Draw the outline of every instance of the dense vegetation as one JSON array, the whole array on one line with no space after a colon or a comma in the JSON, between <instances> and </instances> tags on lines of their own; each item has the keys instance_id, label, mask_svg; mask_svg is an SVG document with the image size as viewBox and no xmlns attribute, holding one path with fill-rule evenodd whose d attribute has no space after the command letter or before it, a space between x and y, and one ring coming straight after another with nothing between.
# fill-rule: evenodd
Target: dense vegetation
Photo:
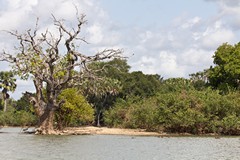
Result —
<instances>
[{"instance_id":1,"label":"dense vegetation","mask_svg":"<svg viewBox=\"0 0 240 160\"><path fill-rule=\"evenodd\" d=\"M87 81L82 83L82 87L70 88L65 90L58 96L58 100L64 100L64 104L57 112L55 118L56 126L61 129L68 126L74 126L94 124L100 126L128 128L142 128L151 131L179 133L187 132L188 133L198 134L215 133L229 135L240 135L240 92L239 88L240 72L240 44L232 45L225 43L218 48L213 56L215 65L203 71L191 74L189 79L183 78L174 78L164 79L159 75L149 75L145 74L140 71L130 72L130 67L125 60L119 59L115 59L109 62L95 62L89 65L89 68L93 68L98 69L104 66L104 70L100 70L97 74L102 77L105 77L104 81L92 82ZM36 124L36 119L32 106L29 102L27 94L23 94L23 97L17 101L9 100L8 107L6 112L0 112L0 125L19 125L23 126ZM3 109L3 102L1 106Z\"/></svg>"}]
</instances>

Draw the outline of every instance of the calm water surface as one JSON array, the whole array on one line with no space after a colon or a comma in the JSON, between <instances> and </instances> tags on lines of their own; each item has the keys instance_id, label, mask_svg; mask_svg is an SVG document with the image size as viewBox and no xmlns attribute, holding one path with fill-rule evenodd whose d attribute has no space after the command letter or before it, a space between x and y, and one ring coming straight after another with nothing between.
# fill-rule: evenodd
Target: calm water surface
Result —
<instances>
[{"instance_id":1,"label":"calm water surface","mask_svg":"<svg viewBox=\"0 0 240 160\"><path fill-rule=\"evenodd\" d=\"M41 136L20 134L20 128L4 128L0 130L0 141L0 160L240 160L240 137L228 137L217 139L210 137L175 137L169 138L147 137L117 136L94 135L84 136Z\"/></svg>"}]
</instances>

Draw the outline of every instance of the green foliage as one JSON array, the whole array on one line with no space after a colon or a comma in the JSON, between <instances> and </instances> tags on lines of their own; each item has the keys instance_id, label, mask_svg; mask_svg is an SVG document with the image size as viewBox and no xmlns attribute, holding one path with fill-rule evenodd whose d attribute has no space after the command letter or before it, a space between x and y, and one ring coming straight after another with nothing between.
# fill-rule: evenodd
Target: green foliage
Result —
<instances>
[{"instance_id":1,"label":"green foliage","mask_svg":"<svg viewBox=\"0 0 240 160\"><path fill-rule=\"evenodd\" d=\"M184 90L190 90L194 89L194 87L191 81L187 79L183 78L171 78L164 80L162 84L160 92L163 93L176 92L180 92Z\"/></svg>"},{"instance_id":2,"label":"green foliage","mask_svg":"<svg viewBox=\"0 0 240 160\"><path fill-rule=\"evenodd\" d=\"M15 91L16 87L16 78L15 80L13 72L11 72L1 71L0 74L0 89L2 89L2 96L4 107L3 106L4 113L7 109L7 101L9 98L10 97L8 93L10 90L11 92Z\"/></svg>"},{"instance_id":3,"label":"green foliage","mask_svg":"<svg viewBox=\"0 0 240 160\"><path fill-rule=\"evenodd\" d=\"M235 114L227 116L222 119L222 125L223 131L221 131L225 134L234 135L239 135L240 133L240 117Z\"/></svg>"},{"instance_id":4,"label":"green foliage","mask_svg":"<svg viewBox=\"0 0 240 160\"><path fill-rule=\"evenodd\" d=\"M22 110L23 111L17 111L13 109L5 112L1 111L0 112L0 125L3 126L32 126L36 125L37 121L37 120L36 116L31 113L27 112Z\"/></svg>"},{"instance_id":5,"label":"green foliage","mask_svg":"<svg viewBox=\"0 0 240 160\"><path fill-rule=\"evenodd\" d=\"M238 72L231 69L230 65L218 67L218 64L225 64L230 63L233 59L229 60L228 54L234 52L236 58L239 52L232 51L235 48L225 44L227 46L220 47L216 53L214 63L217 64L215 68L196 73L190 75L190 79L180 78L172 78L164 80L157 75L146 75L141 72L136 72L120 74L123 78L119 78L122 85L122 89L120 93L117 97L121 98L108 110L104 111L104 121L107 126L113 127L142 128L153 131L158 131L162 130L172 132L187 132L197 134L211 133L232 134L239 134L239 127L240 105L239 93L230 89L235 85L229 85L230 83L237 82L237 80L232 80ZM212 78L213 72L214 69L219 70L220 75L216 78L219 82L225 78L217 87L220 90L214 90L208 87L209 85L209 77ZM230 76L231 78L226 79L226 76ZM222 94L223 91L229 94ZM230 52L222 52L225 50ZM211 86L213 81L210 81ZM225 69L224 71L219 69Z\"/></svg>"},{"instance_id":6,"label":"green foliage","mask_svg":"<svg viewBox=\"0 0 240 160\"><path fill-rule=\"evenodd\" d=\"M15 107L17 111L19 111L23 110L27 112L34 113L34 108L32 104L31 102L30 104L29 96L27 96L27 93L24 93L20 99L16 101L16 103Z\"/></svg>"},{"instance_id":7,"label":"green foliage","mask_svg":"<svg viewBox=\"0 0 240 160\"><path fill-rule=\"evenodd\" d=\"M129 71L129 67L125 59L113 59L112 61L106 62L95 62L90 64L89 67L90 68L99 72L95 73L103 78L100 79L88 80L84 82L82 86L81 85L81 89L89 102L94 105L95 113L95 124L99 126L100 126L103 120L102 119L102 113L106 110L111 106L112 106L115 101L115 98L118 96L122 89L122 85L121 80L123 80L124 75Z\"/></svg>"},{"instance_id":8,"label":"green foliage","mask_svg":"<svg viewBox=\"0 0 240 160\"><path fill-rule=\"evenodd\" d=\"M105 111L104 114L104 121L105 125L109 126L110 127L123 127L123 125L125 121L127 112L128 112L129 107L130 103L122 99L118 99L115 104L113 108L110 109Z\"/></svg>"},{"instance_id":9,"label":"green foliage","mask_svg":"<svg viewBox=\"0 0 240 160\"><path fill-rule=\"evenodd\" d=\"M123 98L127 97L138 96L143 98L152 96L156 94L156 93L159 89L161 85L161 77L158 75L146 75L144 74L140 71L136 72L134 72L127 74L127 75L123 81L121 81L123 86L122 93L121 93Z\"/></svg>"},{"instance_id":10,"label":"green foliage","mask_svg":"<svg viewBox=\"0 0 240 160\"><path fill-rule=\"evenodd\" d=\"M152 131L161 131L161 130L180 133L185 132L196 134L212 133L231 134L239 134L239 125L240 107L239 103L240 99L238 98L239 94L235 92L228 95L220 95L218 91L207 88L207 89L200 91L193 89L164 93L160 93L153 97L145 99L133 101L130 100L126 101L122 100L117 102L113 108L105 112L105 124L112 127L141 128L143 128Z\"/></svg>"},{"instance_id":11,"label":"green foliage","mask_svg":"<svg viewBox=\"0 0 240 160\"><path fill-rule=\"evenodd\" d=\"M16 78L15 80L13 72L1 71L0 74L0 89L6 90L6 92L9 91L13 92L14 90L15 92L16 86Z\"/></svg>"},{"instance_id":12,"label":"green foliage","mask_svg":"<svg viewBox=\"0 0 240 160\"><path fill-rule=\"evenodd\" d=\"M56 115L56 119L58 124L58 128L62 129L64 127L73 126L77 126L85 124L91 124L93 120L94 116L93 118L94 111L91 106L79 92L74 88L68 88L70 89L66 89L58 96L59 101L64 101L64 103L57 111Z\"/></svg>"},{"instance_id":13,"label":"green foliage","mask_svg":"<svg viewBox=\"0 0 240 160\"><path fill-rule=\"evenodd\" d=\"M190 76L190 80L195 89L201 91L199 90L203 90L207 88L209 84L208 85L209 70L203 70L205 71L195 73L188 75Z\"/></svg>"},{"instance_id":14,"label":"green foliage","mask_svg":"<svg viewBox=\"0 0 240 160\"><path fill-rule=\"evenodd\" d=\"M127 115L128 117L128 121L126 122L126 126L128 126L132 128L138 128L145 129L149 131L153 131L157 130L157 123L156 123L158 118L157 111L157 107L155 103L155 100L150 98L150 99L145 100L138 103L135 103L131 105L131 111L130 109Z\"/></svg>"},{"instance_id":15,"label":"green foliage","mask_svg":"<svg viewBox=\"0 0 240 160\"><path fill-rule=\"evenodd\" d=\"M104 113L104 121L107 126L114 127L135 128L139 128L146 129L149 131L157 131L159 126L157 124L158 119L157 110L156 99L152 99L152 98L141 100L140 98L132 99L132 98L128 100L118 99L118 100L114 107Z\"/></svg>"},{"instance_id":16,"label":"green foliage","mask_svg":"<svg viewBox=\"0 0 240 160\"><path fill-rule=\"evenodd\" d=\"M214 87L216 90L216 88L221 90L222 92L226 94L227 93L233 89L237 89L239 88L240 70L240 43L236 44L233 46L229 44L225 43L224 43L217 49L213 57L215 66L210 68L209 71L209 79L210 85Z\"/></svg>"},{"instance_id":17,"label":"green foliage","mask_svg":"<svg viewBox=\"0 0 240 160\"><path fill-rule=\"evenodd\" d=\"M191 91L181 91L183 92L178 92L162 94L158 95L157 100L158 98L159 112L158 110L159 118L159 123L162 124L167 131L176 132L184 132L197 133L201 132L202 127L205 121L204 115L201 113L202 103L201 99L197 98L199 97L198 93Z\"/></svg>"}]
</instances>

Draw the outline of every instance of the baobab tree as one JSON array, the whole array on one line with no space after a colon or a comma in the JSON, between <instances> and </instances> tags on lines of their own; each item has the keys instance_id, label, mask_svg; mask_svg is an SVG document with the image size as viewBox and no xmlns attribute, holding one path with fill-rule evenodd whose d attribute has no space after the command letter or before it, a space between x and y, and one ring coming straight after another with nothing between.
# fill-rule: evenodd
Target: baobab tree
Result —
<instances>
[{"instance_id":1,"label":"baobab tree","mask_svg":"<svg viewBox=\"0 0 240 160\"><path fill-rule=\"evenodd\" d=\"M84 38L81 37L81 29L86 22L85 15L80 15L76 14L77 23L75 27L70 28L66 26L66 21L57 19L54 15L52 15L53 23L57 30L58 34L53 35L53 31L47 30L43 33L39 34L38 23L38 19L34 28L28 30L24 33L20 33L17 31L8 31L8 33L16 38L19 43L16 54L10 54L4 51L2 55L2 59L11 63L13 69L21 78L26 79L30 76L33 81L36 92L35 96L30 95L30 99L34 106L37 117L38 115L39 121L36 133L41 134L53 134L55 133L53 124L55 111L65 102L63 101L59 101L57 98L62 91L74 84L74 80L80 82L84 79L92 80L96 80L95 71L89 68L87 64L94 62L109 59L121 57L122 50L106 49L93 55L88 55L80 53L76 47L79 42L86 42ZM76 75L76 69L80 69L79 70ZM65 54L61 53L66 50ZM44 89L47 93L43 93Z\"/></svg>"}]
</instances>

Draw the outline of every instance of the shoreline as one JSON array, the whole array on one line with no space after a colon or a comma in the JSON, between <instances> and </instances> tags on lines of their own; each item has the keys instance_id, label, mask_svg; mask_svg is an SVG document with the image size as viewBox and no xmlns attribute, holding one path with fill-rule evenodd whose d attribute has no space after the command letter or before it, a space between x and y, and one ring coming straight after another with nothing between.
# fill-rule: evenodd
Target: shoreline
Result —
<instances>
[{"instance_id":1,"label":"shoreline","mask_svg":"<svg viewBox=\"0 0 240 160\"><path fill-rule=\"evenodd\" d=\"M135 136L140 136L159 137L212 137L216 138L225 137L240 137L240 135L223 135L215 133L201 134L182 133L178 133L158 132L153 132L147 131L144 129L135 129L115 128L101 127L89 126L84 126L80 127L68 127L62 130L55 130L55 132L51 135L116 135ZM22 130L19 132L26 134L35 134L34 127L29 127L28 130L24 131L23 130L24 128L20 129ZM4 126L3 128L20 128L22 127L13 126L15 127L9 126ZM0 133L4 133L5 132L1 132L1 128L0 128Z\"/></svg>"},{"instance_id":2,"label":"shoreline","mask_svg":"<svg viewBox=\"0 0 240 160\"><path fill-rule=\"evenodd\" d=\"M204 134L198 135L187 133L177 133L157 132L151 132L147 131L144 129L134 129L114 128L100 127L90 126L86 126L84 127L68 127L62 131L57 131L56 135L116 135L135 136L140 136L159 137L213 137L217 139L217 138L224 137L239 137L240 135L221 135L214 133Z\"/></svg>"}]
</instances>

